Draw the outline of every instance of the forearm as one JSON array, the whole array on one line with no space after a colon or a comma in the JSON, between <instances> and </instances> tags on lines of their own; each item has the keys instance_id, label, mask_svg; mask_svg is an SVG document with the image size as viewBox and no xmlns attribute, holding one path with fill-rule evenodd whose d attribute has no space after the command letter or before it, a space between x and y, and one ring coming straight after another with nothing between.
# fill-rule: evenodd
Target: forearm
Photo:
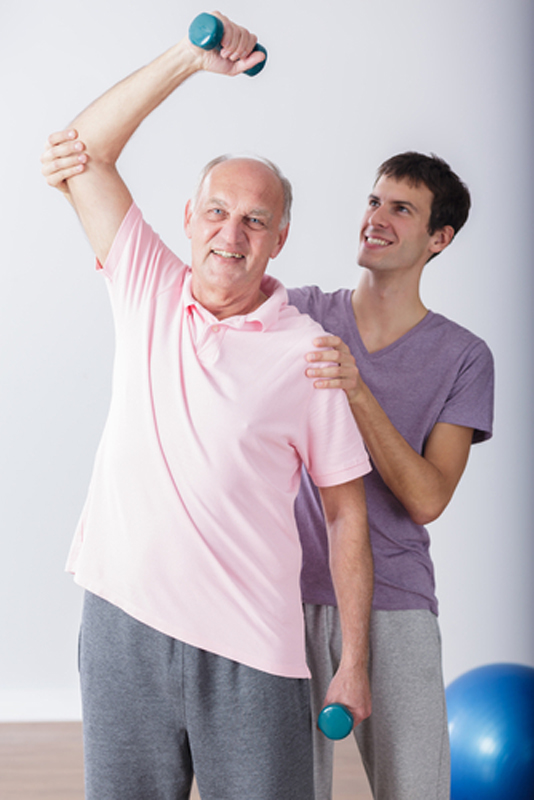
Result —
<instances>
[{"instance_id":1,"label":"forearm","mask_svg":"<svg viewBox=\"0 0 534 800\"><path fill-rule=\"evenodd\" d=\"M426 524L437 518L448 504L465 465L470 440L469 435L460 437L467 442L467 452L462 447L461 453L452 450L447 462L447 452L443 449L435 463L425 454L417 453L395 427L368 387L361 381L359 390L355 397L350 398L350 406L375 467L385 483L416 523ZM442 460L447 469L441 468Z\"/></svg>"},{"instance_id":2,"label":"forearm","mask_svg":"<svg viewBox=\"0 0 534 800\"><path fill-rule=\"evenodd\" d=\"M319 389L342 388L346 393L353 415L377 470L384 482L404 507L415 523L424 525L437 518L446 507L452 496L466 465L473 436L473 429L460 425L441 422L436 423L429 434L422 453L416 452L395 427L367 385L363 381L353 355L339 337L327 335L314 340L314 344L325 349L308 354L307 360L316 364L307 370L308 377L316 379L315 386ZM404 403L417 402L417 398L404 397ZM325 367L321 362L333 362Z\"/></svg>"},{"instance_id":3,"label":"forearm","mask_svg":"<svg viewBox=\"0 0 534 800\"><path fill-rule=\"evenodd\" d=\"M104 263L121 224L132 202L130 192L117 171L116 163L125 145L143 120L194 72L204 70L230 76L236 76L256 66L265 57L261 51L254 51L255 35L217 13L223 27L221 47L207 51L195 46L186 38L147 65L114 86L75 118L70 130L51 134L41 160L43 165L42 171L50 185L60 188L72 203L81 220L97 258Z\"/></svg>"},{"instance_id":4,"label":"forearm","mask_svg":"<svg viewBox=\"0 0 534 800\"><path fill-rule=\"evenodd\" d=\"M67 193L80 219L99 262L104 263L121 224L132 202L132 196L117 170L116 162L125 145L143 120L183 82L201 67L201 61L194 48L185 40L183 40L148 65L142 68L114 86L94 102L73 120L72 129L77 131L79 142L83 142L84 156L87 162L81 174L66 176Z\"/></svg>"},{"instance_id":5,"label":"forearm","mask_svg":"<svg viewBox=\"0 0 534 800\"><path fill-rule=\"evenodd\" d=\"M127 142L143 120L189 77L201 68L199 58L185 39L148 64L114 86L82 112L73 120L72 125L78 132L80 140L84 142L92 164L98 162L108 165L114 165Z\"/></svg>"},{"instance_id":6,"label":"forearm","mask_svg":"<svg viewBox=\"0 0 534 800\"><path fill-rule=\"evenodd\" d=\"M362 533L356 538L353 531L347 531L342 525L338 531L335 526L330 531L330 568L339 612L343 643L340 667L344 669L366 670L368 665L369 647L369 624L373 592L373 560L367 533L367 521L361 520Z\"/></svg>"},{"instance_id":7,"label":"forearm","mask_svg":"<svg viewBox=\"0 0 534 800\"><path fill-rule=\"evenodd\" d=\"M332 495L321 491L329 539L330 557L330 567L339 613L342 638L342 649L339 667L331 683L324 704L340 703L349 708L357 725L372 712L368 672L369 644L369 628L373 589L373 563L369 537L363 480L361 478L343 486L336 487L339 491L338 496Z\"/></svg>"}]
</instances>

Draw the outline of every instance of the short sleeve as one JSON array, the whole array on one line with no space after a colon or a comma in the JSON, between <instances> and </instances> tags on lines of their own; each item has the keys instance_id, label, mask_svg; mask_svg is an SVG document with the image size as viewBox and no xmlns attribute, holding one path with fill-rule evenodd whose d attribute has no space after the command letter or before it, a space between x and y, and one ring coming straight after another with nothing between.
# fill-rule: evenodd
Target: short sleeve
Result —
<instances>
[{"instance_id":1,"label":"short sleeve","mask_svg":"<svg viewBox=\"0 0 534 800\"><path fill-rule=\"evenodd\" d=\"M345 394L342 390L334 389L322 390L314 388L309 409L306 447L301 455L305 466L315 484L319 487L327 487L342 484L363 476L371 470L370 461L358 428L350 410Z\"/></svg>"},{"instance_id":2,"label":"short sleeve","mask_svg":"<svg viewBox=\"0 0 534 800\"><path fill-rule=\"evenodd\" d=\"M494 403L494 363L492 353L483 340L477 339L465 355L456 379L437 421L474 428L473 443L484 441L492 437L493 429Z\"/></svg>"},{"instance_id":3,"label":"short sleeve","mask_svg":"<svg viewBox=\"0 0 534 800\"><path fill-rule=\"evenodd\" d=\"M138 207L132 204L118 231L102 270L107 280L114 305L119 306L124 303L133 308L160 293L183 283L186 267L176 255L170 251L144 219Z\"/></svg>"}]
</instances>

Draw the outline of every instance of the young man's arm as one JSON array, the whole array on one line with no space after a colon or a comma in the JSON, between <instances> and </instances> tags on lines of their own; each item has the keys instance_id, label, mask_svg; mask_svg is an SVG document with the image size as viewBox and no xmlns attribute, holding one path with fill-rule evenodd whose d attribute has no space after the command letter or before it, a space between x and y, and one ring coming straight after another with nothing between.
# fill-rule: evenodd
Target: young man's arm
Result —
<instances>
[{"instance_id":1,"label":"young man's arm","mask_svg":"<svg viewBox=\"0 0 534 800\"><path fill-rule=\"evenodd\" d=\"M321 497L329 539L330 557L330 567L339 611L342 636L342 655L340 665L331 683L324 704L341 703L351 711L356 726L371 714L371 697L368 673L369 640L369 623L373 590L373 563L368 528L363 477L347 483L319 490Z\"/></svg>"},{"instance_id":2,"label":"young man's arm","mask_svg":"<svg viewBox=\"0 0 534 800\"><path fill-rule=\"evenodd\" d=\"M43 173L51 185L63 190L75 207L97 257L103 264L119 227L132 202L132 197L117 170L116 163L125 145L142 121L182 83L200 69L233 76L255 65L263 56L257 52L252 52L257 37L218 14L225 25L221 50L205 51L194 46L185 38L152 62L120 82L92 104L73 120L71 130L53 134L42 157Z\"/></svg>"},{"instance_id":3,"label":"young man's arm","mask_svg":"<svg viewBox=\"0 0 534 800\"><path fill-rule=\"evenodd\" d=\"M416 452L395 428L378 402L362 379L348 347L338 337L328 336L315 340L315 346L330 348L309 355L308 360L316 362L334 362L334 366L326 367L317 366L307 370L308 376L317 378L315 384L317 388L344 388L355 419L375 466L385 483L405 508L415 523L425 525L439 517L450 501L467 463L474 429L446 423L437 423L428 438L423 455Z\"/></svg>"}]
</instances>

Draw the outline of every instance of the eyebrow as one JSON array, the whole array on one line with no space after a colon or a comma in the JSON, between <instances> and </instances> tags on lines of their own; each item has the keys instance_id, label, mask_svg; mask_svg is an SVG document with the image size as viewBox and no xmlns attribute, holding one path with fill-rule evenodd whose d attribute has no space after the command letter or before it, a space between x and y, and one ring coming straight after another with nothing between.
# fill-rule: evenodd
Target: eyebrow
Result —
<instances>
[{"instance_id":1,"label":"eyebrow","mask_svg":"<svg viewBox=\"0 0 534 800\"><path fill-rule=\"evenodd\" d=\"M409 201L407 200L397 199L399 200L393 200L390 202L394 205L400 205L405 206L410 208L416 212L420 212L419 211L418 207ZM379 202L382 202L379 197L371 193L368 198L370 200L375 200Z\"/></svg>"},{"instance_id":2,"label":"eyebrow","mask_svg":"<svg viewBox=\"0 0 534 800\"><path fill-rule=\"evenodd\" d=\"M247 217L260 217L270 221L273 217L273 213L266 209L258 208L249 210L246 214ZM207 203L209 204L213 203L225 209L228 209L228 205L223 199L216 197L211 197L207 199Z\"/></svg>"}]
</instances>

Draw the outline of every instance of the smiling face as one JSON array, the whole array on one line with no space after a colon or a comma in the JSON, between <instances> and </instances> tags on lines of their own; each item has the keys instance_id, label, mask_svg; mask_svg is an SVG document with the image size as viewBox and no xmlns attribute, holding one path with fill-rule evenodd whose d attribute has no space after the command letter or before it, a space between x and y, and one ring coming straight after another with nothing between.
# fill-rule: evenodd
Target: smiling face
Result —
<instances>
[{"instance_id":1,"label":"smiling face","mask_svg":"<svg viewBox=\"0 0 534 800\"><path fill-rule=\"evenodd\" d=\"M429 235L428 231L433 195L425 184L413 185L404 179L399 181L382 175L375 185L369 197L368 206L361 225L358 259L359 265L374 270L412 270L419 273L430 257L445 248L452 238L453 230L448 226Z\"/></svg>"},{"instance_id":2,"label":"smiling face","mask_svg":"<svg viewBox=\"0 0 534 800\"><path fill-rule=\"evenodd\" d=\"M207 175L195 199L187 203L185 218L185 232L191 241L192 267L192 291L195 298L214 313L213 307L219 300L234 313L247 313L261 303L261 281L269 260L279 254L287 237L288 225L280 229L283 210L283 191L279 178L264 164L254 159L232 159L216 165Z\"/></svg>"}]
</instances>

